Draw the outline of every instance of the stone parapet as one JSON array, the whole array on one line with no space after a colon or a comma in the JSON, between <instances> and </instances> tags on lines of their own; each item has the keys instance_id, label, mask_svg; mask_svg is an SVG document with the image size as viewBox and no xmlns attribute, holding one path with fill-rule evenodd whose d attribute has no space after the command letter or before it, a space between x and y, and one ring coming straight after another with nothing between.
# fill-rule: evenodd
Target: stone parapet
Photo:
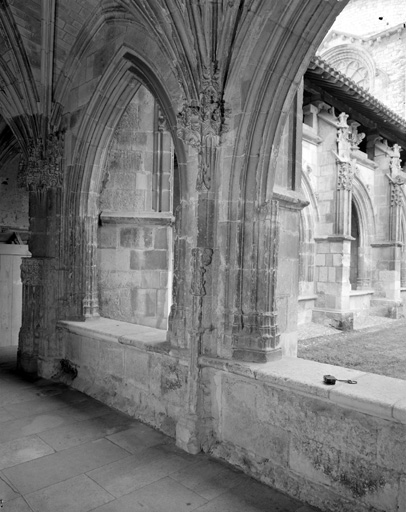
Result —
<instances>
[{"instance_id":1,"label":"stone parapet","mask_svg":"<svg viewBox=\"0 0 406 512\"><path fill-rule=\"evenodd\" d=\"M199 361L206 393L206 404L212 419L205 435L211 435L211 454L236 466L259 480L324 510L336 512L365 512L369 511L390 512L401 510L405 502L405 489L402 483L406 476L404 440L406 433L406 381L320 363L288 357L265 365L244 364L231 361L201 357ZM333 386L326 386L323 382L324 374L331 374L340 379L353 379L357 384L338 382Z\"/></svg>"}]
</instances>

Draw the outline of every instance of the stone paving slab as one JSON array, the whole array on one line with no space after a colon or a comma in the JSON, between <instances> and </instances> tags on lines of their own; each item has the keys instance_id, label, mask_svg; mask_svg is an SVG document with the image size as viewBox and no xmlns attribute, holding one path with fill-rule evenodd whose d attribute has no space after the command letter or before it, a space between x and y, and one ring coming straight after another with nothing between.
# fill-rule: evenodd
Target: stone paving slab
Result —
<instances>
[{"instance_id":1,"label":"stone paving slab","mask_svg":"<svg viewBox=\"0 0 406 512\"><path fill-rule=\"evenodd\" d=\"M54 512L58 511L83 512L186 512L194 510L206 512L317 512L317 510L254 480L237 470L214 460L203 454L192 456L176 447L173 439L78 392L44 379L25 380L15 372L16 348L0 349L0 387L6 383L9 400L0 410L3 415L0 425L0 499L4 500L3 512Z\"/></svg>"}]
</instances>

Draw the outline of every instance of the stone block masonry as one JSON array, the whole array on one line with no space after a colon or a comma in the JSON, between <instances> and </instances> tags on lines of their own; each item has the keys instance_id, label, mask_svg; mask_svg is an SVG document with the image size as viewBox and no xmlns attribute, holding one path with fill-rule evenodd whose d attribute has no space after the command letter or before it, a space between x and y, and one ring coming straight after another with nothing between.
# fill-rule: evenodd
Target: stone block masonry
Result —
<instances>
[{"instance_id":1,"label":"stone block masonry","mask_svg":"<svg viewBox=\"0 0 406 512\"><path fill-rule=\"evenodd\" d=\"M212 436L210 453L239 467L256 478L287 493L329 512L392 512L404 509L406 496L404 483L406 470L404 442L406 438L406 428L404 411L406 382L305 360L286 358L277 363L271 362L263 366L231 363L202 357L206 413L211 419L206 432ZM323 374L339 375L343 379L355 379L359 384L338 383L333 387L323 385Z\"/></svg>"}]
</instances>

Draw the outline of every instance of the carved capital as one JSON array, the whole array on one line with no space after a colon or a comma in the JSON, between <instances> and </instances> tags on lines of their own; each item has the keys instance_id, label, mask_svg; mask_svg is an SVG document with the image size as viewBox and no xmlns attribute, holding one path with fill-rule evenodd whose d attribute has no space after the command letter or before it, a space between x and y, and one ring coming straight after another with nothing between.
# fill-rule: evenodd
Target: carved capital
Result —
<instances>
[{"instance_id":1,"label":"carved capital","mask_svg":"<svg viewBox=\"0 0 406 512\"><path fill-rule=\"evenodd\" d=\"M390 174L386 174L389 180L391 185L391 206L401 206L403 202L403 192L402 188L406 181L406 176L399 175L391 176Z\"/></svg>"},{"instance_id":2,"label":"carved capital","mask_svg":"<svg viewBox=\"0 0 406 512\"><path fill-rule=\"evenodd\" d=\"M43 285L43 276L44 260L36 258L22 258L21 269L21 277L23 285L34 286L38 286Z\"/></svg>"},{"instance_id":3,"label":"carved capital","mask_svg":"<svg viewBox=\"0 0 406 512\"><path fill-rule=\"evenodd\" d=\"M357 167L356 160L352 159L351 161L347 162L337 161L338 165L338 175L337 190L345 190L349 191L352 190L354 177L357 171Z\"/></svg>"},{"instance_id":4,"label":"carved capital","mask_svg":"<svg viewBox=\"0 0 406 512\"><path fill-rule=\"evenodd\" d=\"M179 138L189 145L196 149L200 148L202 143L201 128L201 122L200 107L196 102L192 102L189 104L184 104L182 111L178 114L177 119L178 124L177 127L177 134Z\"/></svg>"},{"instance_id":5,"label":"carved capital","mask_svg":"<svg viewBox=\"0 0 406 512\"><path fill-rule=\"evenodd\" d=\"M337 123L337 144L338 154L337 156L340 161L349 161L351 157L351 152L357 149L360 143L365 137L365 133L358 133L359 123L353 121L348 126L347 120L349 116L343 112L339 115L339 119Z\"/></svg>"},{"instance_id":6,"label":"carved capital","mask_svg":"<svg viewBox=\"0 0 406 512\"><path fill-rule=\"evenodd\" d=\"M62 133L52 134L44 141L41 137L29 143L27 160L21 160L19 168L18 181L19 186L32 190L36 190L44 188L57 188L62 187L63 179L63 168L62 163L64 144L64 138Z\"/></svg>"},{"instance_id":7,"label":"carved capital","mask_svg":"<svg viewBox=\"0 0 406 512\"><path fill-rule=\"evenodd\" d=\"M213 253L213 249L205 247L199 247L192 249L192 274L191 293L195 296L206 296L205 284L205 280L204 276L206 272L207 267L211 264Z\"/></svg>"},{"instance_id":8,"label":"carved capital","mask_svg":"<svg viewBox=\"0 0 406 512\"><path fill-rule=\"evenodd\" d=\"M351 146L352 151L353 150L358 149L358 147L361 142L365 137L365 133L358 133L358 128L360 124L354 121L350 123L350 124L348 136Z\"/></svg>"},{"instance_id":9,"label":"carved capital","mask_svg":"<svg viewBox=\"0 0 406 512\"><path fill-rule=\"evenodd\" d=\"M402 151L401 147L397 144L393 144L395 145L392 148L392 154L390 158L389 169L390 167L390 174L391 176L395 176L402 172L400 155L400 151Z\"/></svg>"},{"instance_id":10,"label":"carved capital","mask_svg":"<svg viewBox=\"0 0 406 512\"><path fill-rule=\"evenodd\" d=\"M177 134L179 138L189 145L198 150L199 166L196 188L199 191L210 190L212 174L216 163L216 153L222 133L227 132L226 121L230 114L229 110L225 108L220 80L220 75L215 62L209 67L205 67L201 82L201 89L198 99L185 102L181 112L177 115Z\"/></svg>"}]
</instances>

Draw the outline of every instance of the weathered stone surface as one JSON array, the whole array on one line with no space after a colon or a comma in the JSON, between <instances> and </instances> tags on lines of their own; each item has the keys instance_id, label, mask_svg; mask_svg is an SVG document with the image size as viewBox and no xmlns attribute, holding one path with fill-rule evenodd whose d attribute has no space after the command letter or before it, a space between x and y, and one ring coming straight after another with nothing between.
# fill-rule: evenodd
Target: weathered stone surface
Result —
<instances>
[{"instance_id":1,"label":"weathered stone surface","mask_svg":"<svg viewBox=\"0 0 406 512\"><path fill-rule=\"evenodd\" d=\"M299 363L286 360L295 353L299 290L318 306L313 318L344 328L352 328L354 287L373 287L376 302L357 301L359 308L379 307L382 314L396 315L401 308L402 264L402 185L400 148L386 141L389 135L404 145L405 124L321 62L313 59L302 86L302 75L316 46L346 2L311 0L305 2L163 1L102 2L73 0L42 11L22 1L1 2L0 153L0 227L16 229L22 219L31 232L29 250L45 271L29 277L23 269L23 327L20 333L19 365L24 370L46 373L65 356L79 367L73 386L178 437L178 443L189 451L209 450L264 481L330 511L391 512L404 505L403 422L402 394L392 403L370 384L369 395L361 380L355 392L325 388L315 366L300 375ZM389 50L396 52L396 85L390 83L394 101L401 105L404 97L404 30L400 16L398 30L385 33L386 57L373 37L370 45L354 41L370 57L375 50L378 67L370 76L383 85L389 65ZM4 196L16 172L17 151L21 151L22 170L31 192ZM61 319L87 320L73 329L56 326ZM333 97L332 82L340 89L340 101ZM367 124L369 137L362 142L362 124ZM342 34L327 39L341 44ZM140 331L139 325L160 328ZM49 143L57 137L61 148ZM13 211L4 215L3 203Z\"/></svg>"}]
</instances>

